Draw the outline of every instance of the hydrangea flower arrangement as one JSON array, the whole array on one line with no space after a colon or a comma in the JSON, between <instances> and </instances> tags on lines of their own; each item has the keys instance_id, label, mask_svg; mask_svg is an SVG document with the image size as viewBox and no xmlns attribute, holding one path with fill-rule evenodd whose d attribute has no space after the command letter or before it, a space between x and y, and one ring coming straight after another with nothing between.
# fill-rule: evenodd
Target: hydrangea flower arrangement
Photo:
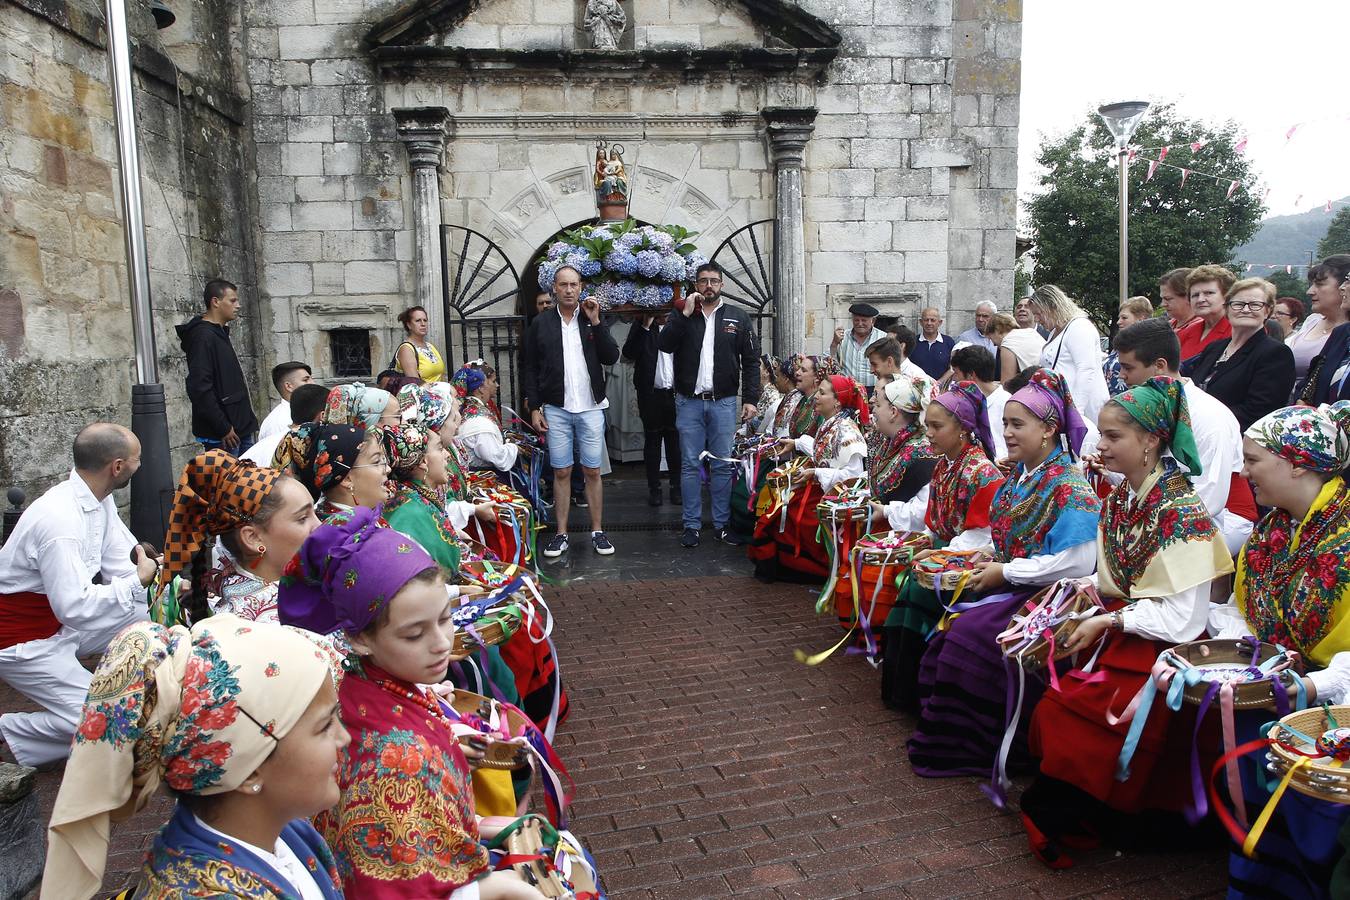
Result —
<instances>
[{"instance_id":1,"label":"hydrangea flower arrangement","mask_svg":"<svg viewBox=\"0 0 1350 900\"><path fill-rule=\"evenodd\" d=\"M551 289L558 268L568 264L579 271L583 279L582 298L594 297L605 311L623 307L661 308L672 303L676 286L695 279L697 268L708 260L690 241L696 234L676 225L655 226L639 225L631 218L621 223L607 223L583 226L563 233L562 238L550 245L539 263L539 284L541 289Z\"/></svg>"}]
</instances>

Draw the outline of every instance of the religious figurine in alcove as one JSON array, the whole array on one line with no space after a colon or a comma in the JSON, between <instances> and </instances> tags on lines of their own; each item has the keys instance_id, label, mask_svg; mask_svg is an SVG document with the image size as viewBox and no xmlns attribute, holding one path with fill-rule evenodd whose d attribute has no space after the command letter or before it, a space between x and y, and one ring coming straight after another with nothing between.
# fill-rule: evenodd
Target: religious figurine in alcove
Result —
<instances>
[{"instance_id":1,"label":"religious figurine in alcove","mask_svg":"<svg viewBox=\"0 0 1350 900\"><path fill-rule=\"evenodd\" d=\"M583 28L590 34L593 49L614 50L619 48L619 41L626 27L626 15L617 0L587 0L583 21Z\"/></svg>"},{"instance_id":2,"label":"religious figurine in alcove","mask_svg":"<svg viewBox=\"0 0 1350 900\"><path fill-rule=\"evenodd\" d=\"M599 139L596 143L596 152L594 168L594 181L597 203L602 221L617 221L626 218L629 195L629 182L623 160L624 147L619 143L611 144Z\"/></svg>"}]
</instances>

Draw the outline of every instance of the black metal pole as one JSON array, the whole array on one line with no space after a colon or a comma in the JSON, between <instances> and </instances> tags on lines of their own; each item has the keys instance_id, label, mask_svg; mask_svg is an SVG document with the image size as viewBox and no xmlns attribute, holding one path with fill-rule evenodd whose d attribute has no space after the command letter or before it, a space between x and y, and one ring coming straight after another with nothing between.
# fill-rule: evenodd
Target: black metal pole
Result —
<instances>
[{"instance_id":1,"label":"black metal pole","mask_svg":"<svg viewBox=\"0 0 1350 900\"><path fill-rule=\"evenodd\" d=\"M138 540L145 541L160 549L167 531L174 487L164 389L161 384L134 384L132 390L132 429L140 441L142 450L141 466L131 480L130 529Z\"/></svg>"}]
</instances>

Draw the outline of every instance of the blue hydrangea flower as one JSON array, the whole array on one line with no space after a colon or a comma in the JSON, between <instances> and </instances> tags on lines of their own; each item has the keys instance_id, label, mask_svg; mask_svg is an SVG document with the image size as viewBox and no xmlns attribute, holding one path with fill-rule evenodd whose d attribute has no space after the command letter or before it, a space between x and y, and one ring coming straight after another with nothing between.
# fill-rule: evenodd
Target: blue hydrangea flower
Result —
<instances>
[{"instance_id":1,"label":"blue hydrangea flower","mask_svg":"<svg viewBox=\"0 0 1350 900\"><path fill-rule=\"evenodd\" d=\"M661 255L653 250L643 250L638 252L636 256L637 270L639 274L646 278L655 278L661 273Z\"/></svg>"},{"instance_id":2,"label":"blue hydrangea flower","mask_svg":"<svg viewBox=\"0 0 1350 900\"><path fill-rule=\"evenodd\" d=\"M660 231L654 229L650 239L652 244L655 248L663 253L667 253L674 249L674 239L668 233Z\"/></svg>"},{"instance_id":3,"label":"blue hydrangea flower","mask_svg":"<svg viewBox=\"0 0 1350 900\"><path fill-rule=\"evenodd\" d=\"M688 256L686 267L686 280L696 280L698 268L709 260L700 252L695 251Z\"/></svg>"},{"instance_id":4,"label":"blue hydrangea flower","mask_svg":"<svg viewBox=\"0 0 1350 900\"><path fill-rule=\"evenodd\" d=\"M584 278L590 278L599 274L602 270L602 263L598 260L589 257L579 266L579 271Z\"/></svg>"},{"instance_id":5,"label":"blue hydrangea flower","mask_svg":"<svg viewBox=\"0 0 1350 900\"><path fill-rule=\"evenodd\" d=\"M659 287L655 285L648 285L638 289L637 293L636 304L645 307L653 307L661 305L662 300Z\"/></svg>"},{"instance_id":6,"label":"blue hydrangea flower","mask_svg":"<svg viewBox=\"0 0 1350 900\"><path fill-rule=\"evenodd\" d=\"M643 243L643 236L639 233L635 231L623 235L614 242L614 249L632 252Z\"/></svg>"},{"instance_id":7,"label":"blue hydrangea flower","mask_svg":"<svg viewBox=\"0 0 1350 900\"><path fill-rule=\"evenodd\" d=\"M630 280L623 280L613 283L612 295L617 305L629 304L634 302L636 298L638 289L636 283Z\"/></svg>"},{"instance_id":8,"label":"blue hydrangea flower","mask_svg":"<svg viewBox=\"0 0 1350 900\"><path fill-rule=\"evenodd\" d=\"M677 254L672 253L662 258L660 273L661 280L672 283L678 281L684 280L686 268L685 259Z\"/></svg>"},{"instance_id":9,"label":"blue hydrangea flower","mask_svg":"<svg viewBox=\"0 0 1350 900\"><path fill-rule=\"evenodd\" d=\"M550 245L547 255L549 259L559 259L573 249L573 246L564 241L557 241Z\"/></svg>"},{"instance_id":10,"label":"blue hydrangea flower","mask_svg":"<svg viewBox=\"0 0 1350 900\"><path fill-rule=\"evenodd\" d=\"M618 248L616 242L616 248L606 255L604 262L604 268L609 271L629 278L637 272L638 264L636 257L631 253Z\"/></svg>"},{"instance_id":11,"label":"blue hydrangea flower","mask_svg":"<svg viewBox=\"0 0 1350 900\"><path fill-rule=\"evenodd\" d=\"M658 289L660 297L663 303L669 303L673 301L674 295L674 287L670 285L660 285Z\"/></svg>"},{"instance_id":12,"label":"blue hydrangea flower","mask_svg":"<svg viewBox=\"0 0 1350 900\"><path fill-rule=\"evenodd\" d=\"M556 273L561 264L559 260L545 261L540 265L538 279L539 287L543 290L548 290L552 288Z\"/></svg>"}]
</instances>

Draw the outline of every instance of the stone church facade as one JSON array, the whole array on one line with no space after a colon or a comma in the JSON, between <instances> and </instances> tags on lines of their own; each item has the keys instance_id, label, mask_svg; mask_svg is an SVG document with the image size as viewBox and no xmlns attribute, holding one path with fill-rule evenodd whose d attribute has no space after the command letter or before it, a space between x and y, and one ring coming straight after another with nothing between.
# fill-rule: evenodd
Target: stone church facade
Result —
<instances>
[{"instance_id":1,"label":"stone church facade","mask_svg":"<svg viewBox=\"0 0 1350 900\"><path fill-rule=\"evenodd\" d=\"M234 340L259 376L258 409L271 404L264 372L279 359L307 359L319 378L334 378L363 351L375 371L387 364L398 339L396 313L422 301L455 363L470 354L460 316L513 315L533 288L531 261L554 235L597 215L591 177L596 140L621 143L631 186L631 216L695 229L700 251L745 270L747 292L773 297L764 334L773 348L821 352L858 298L913 324L922 305L945 309L951 332L965 326L977 301L1010 299L1014 253L1021 8L1015 0L621 0L627 23L614 50L594 50L584 26L585 0L244 0L169 0L180 22L157 34L142 15L138 100L158 333L176 436L187 434L182 372L171 326L194 312L204 279L218 274L242 285L247 310ZM15 51L1 72L0 234L33 265L0 259L0 317L17 316L20 328L0 324L0 367L29 387L52 360L98 376L96 388L62 392L62 410L0 388L0 475L19 482L50 480L64 464L23 459L26 450L52 437L46 417L61 412L126 419L130 321L112 211L110 117L96 6L89 0L0 0L0 32L25 34L33 59L50 54L53 66L20 65ZM49 196L55 155L93 165L96 184L79 196ZM91 263L93 281L62 270L63 247L75 249L111 227L114 238ZM30 110L51 96L87 138L67 134Z\"/></svg>"}]
</instances>

